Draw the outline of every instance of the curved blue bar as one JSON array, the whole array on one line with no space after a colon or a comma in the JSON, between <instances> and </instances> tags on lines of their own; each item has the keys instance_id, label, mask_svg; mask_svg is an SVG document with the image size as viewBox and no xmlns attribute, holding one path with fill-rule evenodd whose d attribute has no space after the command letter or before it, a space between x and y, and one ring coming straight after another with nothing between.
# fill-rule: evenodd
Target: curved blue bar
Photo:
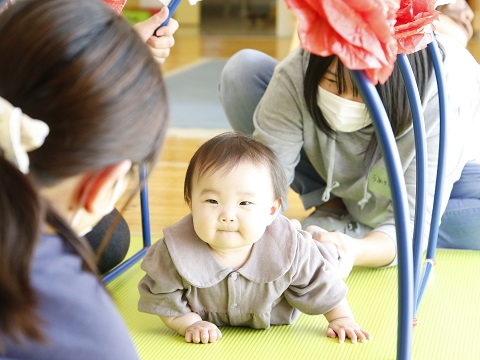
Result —
<instances>
[{"instance_id":1,"label":"curved blue bar","mask_svg":"<svg viewBox=\"0 0 480 360\"><path fill-rule=\"evenodd\" d=\"M389 179L396 227L398 268L398 284L399 288L398 307L399 312L397 338L397 359L411 359L412 349L413 326L412 326L414 307L412 249L408 240L408 229L409 213L403 172L393 132L382 102L374 86L366 76L364 71L355 70L351 72L353 78L371 115L377 137L385 162Z\"/></svg>"},{"instance_id":2,"label":"curved blue bar","mask_svg":"<svg viewBox=\"0 0 480 360\"><path fill-rule=\"evenodd\" d=\"M427 285L428 283L429 278L432 273L433 269L434 271L434 266L433 261L426 261L425 266L422 278L420 283L419 286L418 298L416 299L417 305L417 310L418 308L420 303Z\"/></svg>"},{"instance_id":3,"label":"curved blue bar","mask_svg":"<svg viewBox=\"0 0 480 360\"><path fill-rule=\"evenodd\" d=\"M410 64L405 54L399 54L397 57L397 63L401 72L404 81L408 96L412 115L415 142L416 156L416 169L417 173L416 180L416 196L415 219L413 233L413 267L414 289L414 299L417 299L420 280L420 272L422 261L422 241L424 229L426 201L426 185L427 180L426 173L427 168L426 143L425 127L422 106L417 84ZM414 307L414 314L416 314L419 306L415 300Z\"/></svg>"},{"instance_id":4,"label":"curved blue bar","mask_svg":"<svg viewBox=\"0 0 480 360\"><path fill-rule=\"evenodd\" d=\"M442 195L443 191L445 171L446 137L447 97L445 79L445 75L443 67L443 62L441 59L441 55L436 40L433 40L428 46L434 67L438 90L439 101L440 119L439 148L438 163L436 179L435 195L432 213L431 228L429 239L429 243L427 251L427 259L434 259L436 248L438 235L438 231L441 218L440 209Z\"/></svg>"},{"instance_id":5,"label":"curved blue bar","mask_svg":"<svg viewBox=\"0 0 480 360\"><path fill-rule=\"evenodd\" d=\"M104 283L108 283L117 277L121 274L128 269L138 261L144 257L148 249L148 247L144 247L135 254L123 262L115 268L106 273L102 278L102 279Z\"/></svg>"},{"instance_id":6,"label":"curved blue bar","mask_svg":"<svg viewBox=\"0 0 480 360\"><path fill-rule=\"evenodd\" d=\"M445 167L446 141L447 102L445 78L441 56L435 39L428 46L435 72L438 90L439 104L439 110L440 114L439 119L440 126L439 133L438 165L436 179L435 194L432 212L431 225L429 240L426 257L427 260L425 269L420 284L419 291L416 298L417 308L423 296L430 275L433 270L435 256L439 229L441 217L440 210L444 183Z\"/></svg>"},{"instance_id":7,"label":"curved blue bar","mask_svg":"<svg viewBox=\"0 0 480 360\"><path fill-rule=\"evenodd\" d=\"M140 166L140 183L142 187L140 192L141 210L143 241L143 248L115 268L106 273L102 278L103 282L107 283L111 281L128 269L138 261L144 257L151 243L150 221L149 212L148 194L147 171L147 167L145 163Z\"/></svg>"},{"instance_id":8,"label":"curved blue bar","mask_svg":"<svg viewBox=\"0 0 480 360\"><path fill-rule=\"evenodd\" d=\"M140 184L142 184L142 188L140 194L141 207L143 243L144 247L150 246L151 244L150 219L149 212L148 191L147 170L145 162L140 167Z\"/></svg>"}]
</instances>

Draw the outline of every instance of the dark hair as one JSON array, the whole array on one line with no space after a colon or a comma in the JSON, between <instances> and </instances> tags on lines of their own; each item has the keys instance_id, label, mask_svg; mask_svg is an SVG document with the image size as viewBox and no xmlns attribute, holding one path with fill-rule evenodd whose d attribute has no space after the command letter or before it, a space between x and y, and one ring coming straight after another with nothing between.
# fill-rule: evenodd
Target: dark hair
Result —
<instances>
[{"instance_id":1,"label":"dark hair","mask_svg":"<svg viewBox=\"0 0 480 360\"><path fill-rule=\"evenodd\" d=\"M376 88L384 105L392 127L394 134L399 135L411 125L412 119L409 102L401 73L397 64L395 64L393 72L389 79L383 84L378 84ZM318 87L320 81L331 64L338 59L335 55L323 57L314 54L310 54L308 66L305 74L304 89L304 96L309 112L317 126L329 136L332 137L334 132L326 121L317 103ZM433 73L433 65L429 56L427 48L407 56L410 63L416 80L418 85L421 101L425 100L427 85ZM378 144L374 133L365 151L365 166L369 168L378 157ZM348 71L341 61L337 61L337 70L336 74L337 80L337 88L340 95L346 90L346 79L349 75ZM354 87L354 95L358 94L358 90Z\"/></svg>"},{"instance_id":2,"label":"dark hair","mask_svg":"<svg viewBox=\"0 0 480 360\"><path fill-rule=\"evenodd\" d=\"M200 146L191 159L187 170L184 185L184 199L186 203L190 203L193 184L193 181L201 177L208 172L221 170L227 172L242 162L249 162L259 166L264 166L270 171L274 193L274 197L279 200L282 206L286 203L288 187L284 171L273 151L267 146L256 140L246 135L234 132L226 132L212 138Z\"/></svg>"},{"instance_id":3,"label":"dark hair","mask_svg":"<svg viewBox=\"0 0 480 360\"><path fill-rule=\"evenodd\" d=\"M79 239L67 222L40 197L37 187L46 187L73 176L101 169L126 159L135 164L153 164L157 158L167 129L167 102L160 70L147 47L128 22L99 0L26 0L16 3L0 15L0 96L32 118L39 119L48 124L50 132L42 146L29 154L31 172L26 176L15 168L0 154L0 213L2 217L0 225L0 332L18 341L25 337L37 340L43 340L36 311L36 296L28 280L32 255L42 227L46 221L82 258L86 269L96 272L91 250L83 239Z\"/></svg>"}]
</instances>

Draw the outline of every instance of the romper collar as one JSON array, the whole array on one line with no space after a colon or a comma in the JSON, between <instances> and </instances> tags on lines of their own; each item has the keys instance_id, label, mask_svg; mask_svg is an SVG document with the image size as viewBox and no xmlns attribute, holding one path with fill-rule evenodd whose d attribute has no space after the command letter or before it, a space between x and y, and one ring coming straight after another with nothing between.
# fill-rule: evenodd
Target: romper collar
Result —
<instances>
[{"instance_id":1,"label":"romper collar","mask_svg":"<svg viewBox=\"0 0 480 360\"><path fill-rule=\"evenodd\" d=\"M235 271L253 282L266 283L277 279L285 274L291 266L294 258L297 246L297 231L286 217L279 215L267 228L262 238L254 244L249 258L245 264L239 269L224 268L217 260L208 245L201 240L195 233L191 213L173 225L164 229L164 240L174 264L179 274L194 286L201 288L213 286L224 279L229 274Z\"/></svg>"}]
</instances>

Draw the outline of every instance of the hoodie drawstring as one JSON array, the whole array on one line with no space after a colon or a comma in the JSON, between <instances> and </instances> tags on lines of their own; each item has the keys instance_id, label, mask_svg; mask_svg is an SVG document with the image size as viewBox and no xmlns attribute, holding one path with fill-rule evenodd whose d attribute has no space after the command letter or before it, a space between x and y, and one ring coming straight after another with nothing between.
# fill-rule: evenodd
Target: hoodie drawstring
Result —
<instances>
[{"instance_id":1,"label":"hoodie drawstring","mask_svg":"<svg viewBox=\"0 0 480 360\"><path fill-rule=\"evenodd\" d=\"M333 174L335 157L336 143L336 139L328 138L329 156L328 166L327 181L326 186L324 192L322 196L322 201L326 202L330 200L331 192L334 189L340 186L340 183L336 181L333 183Z\"/></svg>"},{"instance_id":2,"label":"hoodie drawstring","mask_svg":"<svg viewBox=\"0 0 480 360\"><path fill-rule=\"evenodd\" d=\"M327 181L325 189L322 196L322 201L326 202L330 200L332 190L340 186L340 183L337 181L333 181L333 174L335 158L336 144L336 139L328 138L329 156L328 164ZM364 193L363 198L359 201L357 203L360 208L363 209L373 195L368 191L368 181L369 173L367 175L364 187Z\"/></svg>"},{"instance_id":3,"label":"hoodie drawstring","mask_svg":"<svg viewBox=\"0 0 480 360\"><path fill-rule=\"evenodd\" d=\"M357 203L361 210L362 209L365 208L364 207L368 202L372 195L369 191L368 193L368 180L369 174L367 174L364 189L364 194L362 199Z\"/></svg>"}]
</instances>

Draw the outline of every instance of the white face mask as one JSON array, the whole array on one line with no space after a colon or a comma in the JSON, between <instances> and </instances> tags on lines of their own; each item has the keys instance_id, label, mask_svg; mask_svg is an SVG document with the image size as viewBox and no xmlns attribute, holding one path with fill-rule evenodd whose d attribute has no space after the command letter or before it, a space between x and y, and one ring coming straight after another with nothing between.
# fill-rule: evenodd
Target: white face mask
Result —
<instances>
[{"instance_id":1,"label":"white face mask","mask_svg":"<svg viewBox=\"0 0 480 360\"><path fill-rule=\"evenodd\" d=\"M332 129L339 132L354 132L372 124L372 120L365 104L343 98L328 91L319 86L319 90L317 100L318 105L325 119Z\"/></svg>"}]
</instances>

